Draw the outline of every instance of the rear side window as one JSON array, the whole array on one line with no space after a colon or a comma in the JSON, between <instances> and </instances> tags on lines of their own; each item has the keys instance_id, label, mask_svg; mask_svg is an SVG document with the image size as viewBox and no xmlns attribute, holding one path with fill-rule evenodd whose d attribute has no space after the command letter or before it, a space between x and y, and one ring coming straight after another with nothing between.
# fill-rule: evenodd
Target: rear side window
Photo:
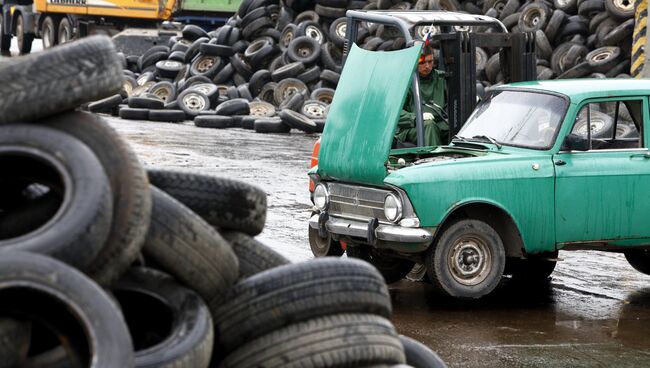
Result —
<instances>
[{"instance_id":1,"label":"rear side window","mask_svg":"<svg viewBox=\"0 0 650 368\"><path fill-rule=\"evenodd\" d=\"M611 101L595 102L584 105L578 113L571 133L590 140L590 149L594 150L603 149L619 149L640 148L644 145L641 138L642 100L621 100L619 101Z\"/></svg>"}]
</instances>

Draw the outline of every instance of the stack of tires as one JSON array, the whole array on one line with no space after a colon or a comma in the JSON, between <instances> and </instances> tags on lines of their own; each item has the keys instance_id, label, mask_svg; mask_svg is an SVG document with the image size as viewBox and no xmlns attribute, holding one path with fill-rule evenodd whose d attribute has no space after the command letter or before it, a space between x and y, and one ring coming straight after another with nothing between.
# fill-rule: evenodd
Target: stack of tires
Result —
<instances>
[{"instance_id":1,"label":"stack of tires","mask_svg":"<svg viewBox=\"0 0 650 368\"><path fill-rule=\"evenodd\" d=\"M288 132L293 128L308 132L321 132L340 75L346 24L344 16L347 9L444 10L490 15L501 20L510 32L534 32L536 36L537 79L592 77L629 77L631 44L634 25L633 1L607 0L465 0L425 0L409 1L387 0L366 1L356 0L299 0L280 2L273 0L247 0L242 2L237 14L223 26L209 33L193 25L185 26L181 37L172 37L167 45L155 46L142 55L130 55L123 58L125 82L122 93L91 105L90 111L118 114L125 119L168 121L176 122L191 118L198 127L220 128L237 127L264 132ZM405 42L392 28L376 24L366 24L359 31L357 43L367 50L393 50L403 48ZM486 87L504 82L497 50L477 48L477 82ZM415 36L422 36L425 28Z\"/></svg>"},{"instance_id":2,"label":"stack of tires","mask_svg":"<svg viewBox=\"0 0 650 368\"><path fill-rule=\"evenodd\" d=\"M411 355L416 368L432 366L426 362L437 358L430 350L407 338L398 336L390 321L391 305L386 283L376 269L361 260L322 259L294 264L253 238L263 230L266 217L266 194L259 188L234 180L181 172L143 168L129 145L97 115L67 110L88 100L82 94L94 90L92 97L108 96L120 88L120 65L109 38L93 37L0 64L0 81L15 78L21 67L29 70L11 87L0 86L0 90L19 86L11 100L20 109L5 105L0 113L0 161L3 172L0 185L0 367L210 367L329 367L392 366L408 363ZM31 90L33 81L76 87L70 94L55 95L26 112L24 96L38 96L44 92ZM67 66L55 74L41 63L55 60Z\"/></svg>"}]
</instances>

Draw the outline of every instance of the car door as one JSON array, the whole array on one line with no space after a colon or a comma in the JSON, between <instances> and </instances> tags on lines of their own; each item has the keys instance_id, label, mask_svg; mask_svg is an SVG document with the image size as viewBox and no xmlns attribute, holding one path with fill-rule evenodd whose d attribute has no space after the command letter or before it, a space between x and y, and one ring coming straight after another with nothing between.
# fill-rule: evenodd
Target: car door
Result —
<instances>
[{"instance_id":1,"label":"car door","mask_svg":"<svg viewBox=\"0 0 650 368\"><path fill-rule=\"evenodd\" d=\"M643 139L644 125L648 118L648 98L636 98L592 100L580 107L571 131L573 138L585 139L586 151L568 150L565 145L554 158L556 174L556 241L560 247L572 243L586 243L617 240L650 238L648 190L650 186L650 154L647 140Z\"/></svg>"}]
</instances>

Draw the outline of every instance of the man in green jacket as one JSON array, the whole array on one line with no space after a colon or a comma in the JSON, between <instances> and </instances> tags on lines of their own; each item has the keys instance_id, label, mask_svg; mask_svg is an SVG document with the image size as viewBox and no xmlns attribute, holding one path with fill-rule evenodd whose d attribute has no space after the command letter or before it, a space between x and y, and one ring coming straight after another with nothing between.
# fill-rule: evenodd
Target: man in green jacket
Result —
<instances>
[{"instance_id":1,"label":"man in green jacket","mask_svg":"<svg viewBox=\"0 0 650 368\"><path fill-rule=\"evenodd\" d=\"M424 128L424 146L435 146L442 145L447 143L448 130L448 124L440 116L440 112L424 104L437 106L444 111L445 103L445 84L444 77L442 72L434 68L435 61L433 51L430 47L425 45L422 51L418 66L420 97L422 104L422 108ZM415 111L414 101L411 90L409 90L403 109L400 115L396 136L399 141L417 143L417 132L415 126L416 116Z\"/></svg>"}]
</instances>

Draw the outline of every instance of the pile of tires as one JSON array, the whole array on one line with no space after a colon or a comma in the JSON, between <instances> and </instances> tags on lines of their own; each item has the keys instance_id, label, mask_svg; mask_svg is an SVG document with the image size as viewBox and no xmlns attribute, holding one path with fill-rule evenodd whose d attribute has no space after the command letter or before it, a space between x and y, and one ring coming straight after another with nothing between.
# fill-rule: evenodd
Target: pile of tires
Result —
<instances>
[{"instance_id":1,"label":"pile of tires","mask_svg":"<svg viewBox=\"0 0 650 368\"><path fill-rule=\"evenodd\" d=\"M36 112L4 106L0 114L0 162L3 172L0 180L0 366L12 367L210 367L326 367L397 366L412 362L414 367L429 367L431 359L442 364L428 348L397 334L391 322L391 301L384 279L372 265L358 260L321 259L295 264L253 238L263 230L266 217L266 192L239 181L184 172L143 168L130 146L98 115L68 110L88 100L81 95L90 85L95 97L110 95L121 86L119 62L109 39L97 36L0 64L0 81L14 77L19 65L32 71L22 86L54 76L61 87L81 82L71 94L52 97ZM69 67L56 74L39 64L56 60ZM23 97L43 93L22 89ZM12 102L21 107L24 102L18 95ZM93 70L101 58L101 70Z\"/></svg>"}]
</instances>

